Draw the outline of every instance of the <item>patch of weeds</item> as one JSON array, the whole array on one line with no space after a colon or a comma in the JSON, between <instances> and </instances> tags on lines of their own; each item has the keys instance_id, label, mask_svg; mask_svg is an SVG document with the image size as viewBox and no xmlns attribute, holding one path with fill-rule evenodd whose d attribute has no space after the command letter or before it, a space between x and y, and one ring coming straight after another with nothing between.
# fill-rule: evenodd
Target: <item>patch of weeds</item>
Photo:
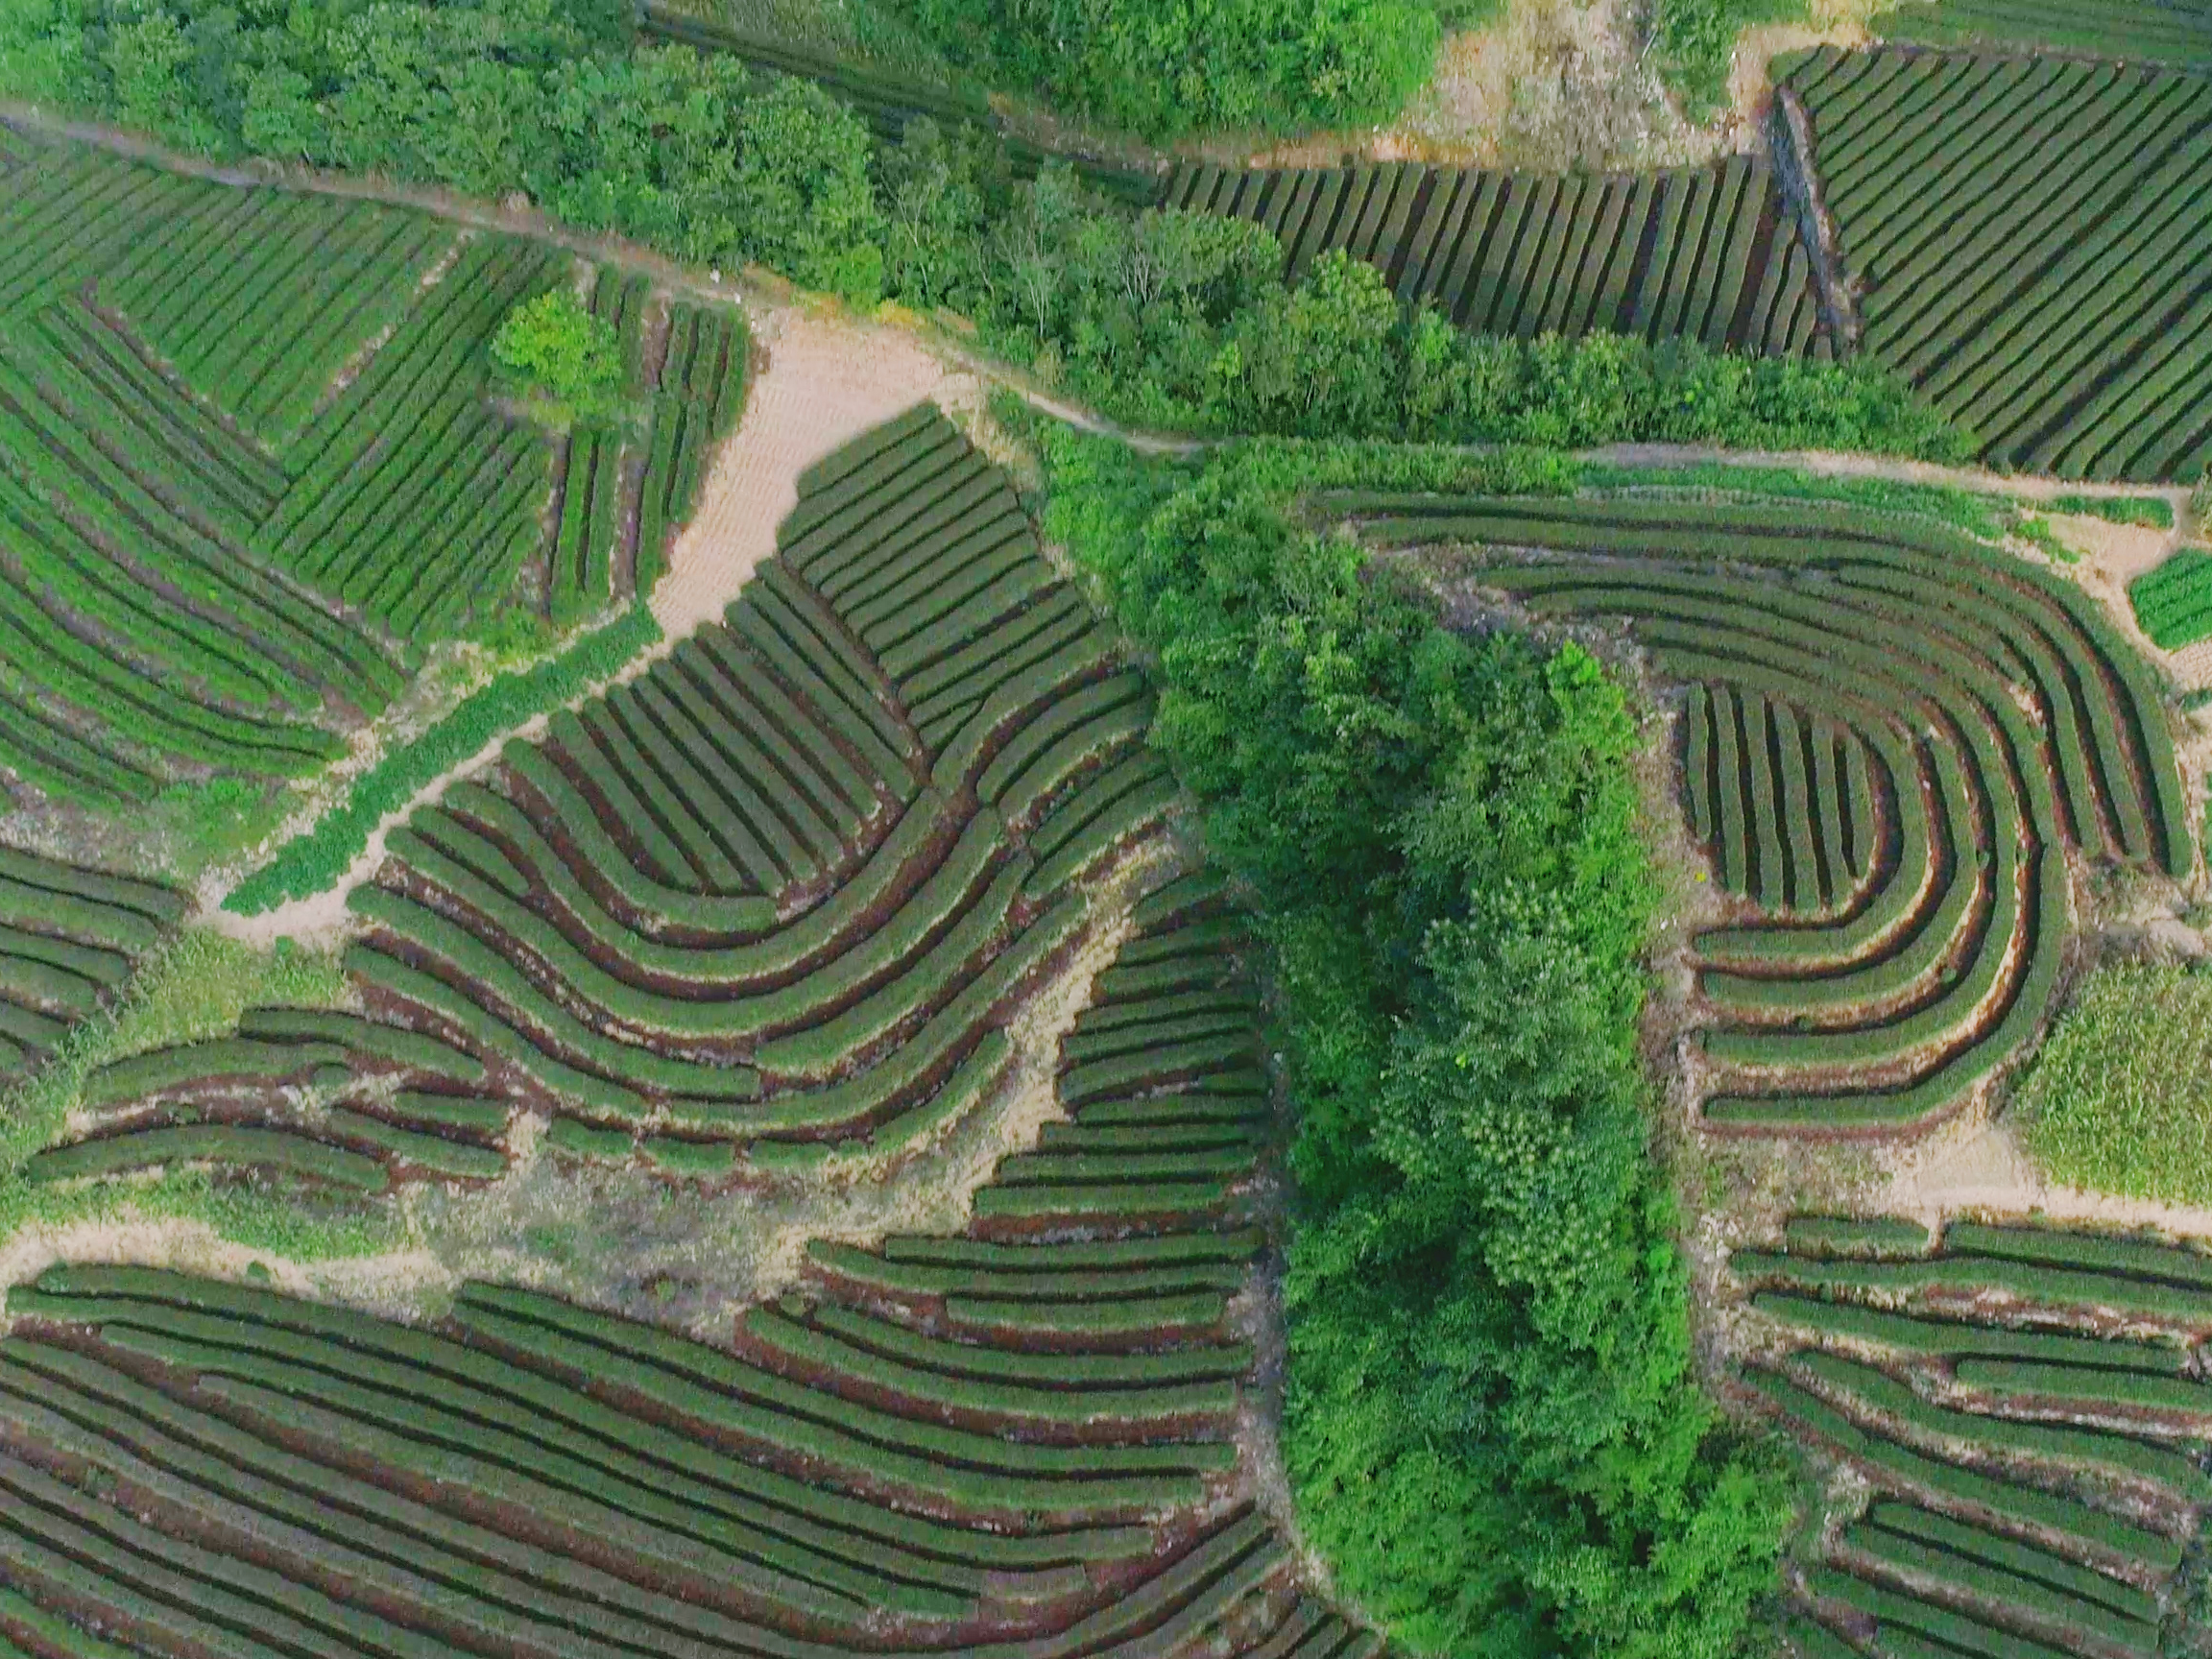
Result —
<instances>
[{"instance_id":1,"label":"patch of weeds","mask_svg":"<svg viewBox=\"0 0 2212 1659\"><path fill-rule=\"evenodd\" d=\"M2176 518L2172 504L2164 498L2155 496L2094 497L2076 494L2062 494L2053 498L2048 504L2051 511L2073 516L2091 517L2118 525L2167 530L2174 529Z\"/></svg>"}]
</instances>

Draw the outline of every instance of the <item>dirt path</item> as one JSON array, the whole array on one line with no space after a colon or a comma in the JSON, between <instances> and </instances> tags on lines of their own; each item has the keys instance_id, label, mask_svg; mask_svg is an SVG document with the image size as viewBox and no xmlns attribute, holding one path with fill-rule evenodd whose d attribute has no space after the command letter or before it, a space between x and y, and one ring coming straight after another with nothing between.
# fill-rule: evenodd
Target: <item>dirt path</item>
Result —
<instances>
[{"instance_id":1,"label":"dirt path","mask_svg":"<svg viewBox=\"0 0 2212 1659\"><path fill-rule=\"evenodd\" d=\"M2057 1220L2090 1222L2116 1228L2154 1227L2171 1237L2212 1238L2212 1210L2126 1198L2050 1185L2016 1141L2008 1124L2000 1120L1948 1144L1929 1149L1923 1157L1900 1159L1888 1187L1870 1207L1921 1219L1933 1227L1942 1219L1976 1211L2016 1215L2032 1214Z\"/></svg>"},{"instance_id":2,"label":"dirt path","mask_svg":"<svg viewBox=\"0 0 2212 1659\"><path fill-rule=\"evenodd\" d=\"M740 426L714 460L697 515L676 542L669 569L651 596L652 610L670 639L678 638L725 613L760 561L775 552L777 527L796 503L799 476L807 466L926 397L954 412L980 405L984 385L974 373L950 367L906 330L845 318L825 308L748 306L747 312L757 359L764 354L767 367L750 382Z\"/></svg>"}]
</instances>

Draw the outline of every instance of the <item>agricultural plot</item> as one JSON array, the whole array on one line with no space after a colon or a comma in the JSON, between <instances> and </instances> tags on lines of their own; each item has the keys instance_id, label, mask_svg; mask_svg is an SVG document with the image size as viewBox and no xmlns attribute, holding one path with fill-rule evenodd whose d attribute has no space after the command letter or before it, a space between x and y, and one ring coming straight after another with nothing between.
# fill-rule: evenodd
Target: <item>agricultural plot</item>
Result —
<instances>
[{"instance_id":1,"label":"agricultural plot","mask_svg":"<svg viewBox=\"0 0 2212 1659\"><path fill-rule=\"evenodd\" d=\"M1659 673L1691 686L1682 753L1692 830L1710 844L1724 883L1751 901L1743 919L1695 940L1707 1124L1748 1132L1895 1133L1952 1110L2035 1038L2049 1009L2069 938L2069 855L2184 876L2194 867L2189 807L2154 679L2090 601L2067 582L1938 522L1843 505L1702 501L1653 494L1527 500L1347 494L1328 500L1382 546L1455 541L1482 547L1473 579L1547 619L1624 620Z\"/></svg>"},{"instance_id":2,"label":"agricultural plot","mask_svg":"<svg viewBox=\"0 0 2212 1659\"><path fill-rule=\"evenodd\" d=\"M2200 76L2054 57L1823 49L1775 61L1776 80L1801 100L1813 126L1814 156L1849 277L1863 289L1863 346L1909 379L1924 401L1973 434L1987 464L2078 479L2193 480L2212 462L2212 282L2203 253L2212 243L2212 83Z\"/></svg>"},{"instance_id":3,"label":"agricultural plot","mask_svg":"<svg viewBox=\"0 0 2212 1659\"><path fill-rule=\"evenodd\" d=\"M2212 636L2212 552L2185 547L2129 584L2128 595L2134 614L2147 637L2161 649L2176 650Z\"/></svg>"},{"instance_id":4,"label":"agricultural plot","mask_svg":"<svg viewBox=\"0 0 2212 1659\"><path fill-rule=\"evenodd\" d=\"M0 761L21 785L59 799L109 808L150 798L168 781L218 771L257 778L298 775L343 752L336 728L379 711L403 682L392 654L251 550L256 528L287 490L287 475L266 448L210 407L163 351L190 352L188 322L156 304L166 278L210 259L218 225L265 216L312 238L334 234L329 214L294 221L283 197L194 182L70 148L0 177L0 314L7 321L0 372ZM268 343L259 336L227 359L194 354L195 371L210 381L237 370L247 404L273 408L276 373L251 353ZM378 221L364 236L402 268L418 248L405 228ZM114 305L126 296L166 327L161 347Z\"/></svg>"},{"instance_id":5,"label":"agricultural plot","mask_svg":"<svg viewBox=\"0 0 2212 1659\"><path fill-rule=\"evenodd\" d=\"M2197 67L2212 66L2212 7L2200 0L1904 0L1871 19L1871 33L1886 40L1933 46L2049 47L2105 59Z\"/></svg>"},{"instance_id":6,"label":"agricultural plot","mask_svg":"<svg viewBox=\"0 0 2212 1659\"><path fill-rule=\"evenodd\" d=\"M1237 963L1241 927L1204 878L1182 878L1141 902L1137 927L1065 1045L1057 1090L1072 1118L1002 1164L963 1237L893 1237L876 1250L815 1244L802 1288L743 1314L729 1345L700 1343L527 1290L472 1283L437 1326L406 1327L244 1286L135 1268L60 1267L9 1300L16 1333L0 1347L0 1629L43 1650L108 1654L241 1647L240 1628L287 1651L429 1651L454 1645L577 1655L990 1650L1052 1655L1302 1654L1368 1659L1381 1646L1298 1593L1289 1551L1248 1503L1228 1432L1253 1352L1225 1323L1261 1239L1237 1214L1266 1109L1253 992Z\"/></svg>"},{"instance_id":7,"label":"agricultural plot","mask_svg":"<svg viewBox=\"0 0 2212 1659\"><path fill-rule=\"evenodd\" d=\"M456 1088L554 1113L557 1148L709 1177L735 1169L740 1144L760 1168L901 1152L969 1109L1009 1061L1001 1013L1086 932L1083 877L1161 820L1173 800L1166 769L1145 747L1151 698L1080 599L1046 564L1008 481L926 404L817 466L745 598L637 681L555 720L545 742L512 744L494 776L453 787L391 838L384 873L351 901L371 930L348 956L384 1029L467 1056L396 1078L412 1118L365 1103L338 1121L301 1118L286 1091L357 1059L306 1039L276 1046L199 1045L129 1063L89 1086L112 1117L89 1139L41 1161L55 1178L144 1167L168 1148L142 1141L221 1107L232 1123L372 1157L361 1118L427 1133ZM410 1152L394 1152L390 1169L453 1174ZM1194 1012L1207 1043L1231 1041Z\"/></svg>"},{"instance_id":8,"label":"agricultural plot","mask_svg":"<svg viewBox=\"0 0 2212 1659\"><path fill-rule=\"evenodd\" d=\"M93 1013L124 982L135 963L184 914L186 899L167 887L95 872L12 849L0 848L0 1080L14 1080L51 1049L76 1022Z\"/></svg>"},{"instance_id":9,"label":"agricultural plot","mask_svg":"<svg viewBox=\"0 0 2212 1659\"><path fill-rule=\"evenodd\" d=\"M2026 1659L2157 1653L2164 1595L2212 1488L2190 1451L2212 1428L2212 1389L2195 1375L2196 1347L2212 1325L2212 1259L2191 1249L2032 1227L1950 1223L1936 1250L1918 1224L1798 1218L1789 1223L1784 1253L1736 1251L1730 1267L1750 1287L1759 1359L1742 1377L1749 1401L1874 1484L1877 1500L1793 1585L1805 1607L1796 1645L1811 1659L1845 1651L1840 1635L1899 1654L1974 1652Z\"/></svg>"},{"instance_id":10,"label":"agricultural plot","mask_svg":"<svg viewBox=\"0 0 2212 1659\"><path fill-rule=\"evenodd\" d=\"M1279 238L1293 281L1324 252L1346 250L1380 269L1402 301L1431 305L1469 330L1527 337L1609 330L1657 339L1682 338L1775 356L1831 353L1831 341L1810 283L1811 264L1793 217L1764 162L1739 157L1702 169L1614 177L1544 177L1402 164L1344 169L1255 170L1188 165L1166 183L1163 205L1262 223Z\"/></svg>"}]
</instances>

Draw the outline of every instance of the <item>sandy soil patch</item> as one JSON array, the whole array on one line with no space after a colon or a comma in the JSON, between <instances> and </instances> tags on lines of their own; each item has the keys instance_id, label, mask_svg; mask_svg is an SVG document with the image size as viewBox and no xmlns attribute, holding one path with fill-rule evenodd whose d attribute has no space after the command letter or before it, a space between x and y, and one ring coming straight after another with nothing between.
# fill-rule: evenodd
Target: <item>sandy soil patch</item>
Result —
<instances>
[{"instance_id":1,"label":"sandy soil patch","mask_svg":"<svg viewBox=\"0 0 2212 1659\"><path fill-rule=\"evenodd\" d=\"M650 597L654 613L672 640L723 614L760 561L775 552L777 527L797 501L798 478L807 466L926 397L953 409L980 401L980 384L974 376L950 371L906 332L817 309L755 307L748 312L757 356L765 355L767 365L753 377L739 428L712 461L698 514L675 542L669 569Z\"/></svg>"},{"instance_id":2,"label":"sandy soil patch","mask_svg":"<svg viewBox=\"0 0 2212 1659\"><path fill-rule=\"evenodd\" d=\"M1758 26L1744 31L1737 42L1730 83L1730 109L1720 125L1742 140L1730 148L1749 148L1749 135L1757 131L1772 99L1773 85L1767 69L1772 57L1823 44L1854 49L1870 43L1867 20L1887 0L1816 0L1804 22Z\"/></svg>"},{"instance_id":3,"label":"sandy soil patch","mask_svg":"<svg viewBox=\"0 0 2212 1659\"><path fill-rule=\"evenodd\" d=\"M2127 1198L2051 1185L2019 1144L2008 1123L1984 1121L1976 1131L1900 1164L1878 1206L1885 1213L1911 1215L1934 1226L1945 1217L1975 1210L2129 1228L2155 1227L2170 1236L2212 1238L2212 1210Z\"/></svg>"}]
</instances>

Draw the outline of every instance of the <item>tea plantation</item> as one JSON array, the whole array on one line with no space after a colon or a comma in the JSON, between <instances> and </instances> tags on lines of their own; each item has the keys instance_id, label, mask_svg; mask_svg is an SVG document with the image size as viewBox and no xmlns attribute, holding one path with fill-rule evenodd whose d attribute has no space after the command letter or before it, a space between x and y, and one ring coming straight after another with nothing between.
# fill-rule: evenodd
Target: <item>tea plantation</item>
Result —
<instances>
[{"instance_id":1,"label":"tea plantation","mask_svg":"<svg viewBox=\"0 0 2212 1659\"><path fill-rule=\"evenodd\" d=\"M2212 1650L2212 1241L2182 1023L2212 963L2204 708L2212 701L2212 14L2200 0L1900 0L1849 13L1726 0L1595 8L1009 8L988 0L503 0L280 7L0 5L0 1659L2176 1659Z\"/></svg>"}]
</instances>

